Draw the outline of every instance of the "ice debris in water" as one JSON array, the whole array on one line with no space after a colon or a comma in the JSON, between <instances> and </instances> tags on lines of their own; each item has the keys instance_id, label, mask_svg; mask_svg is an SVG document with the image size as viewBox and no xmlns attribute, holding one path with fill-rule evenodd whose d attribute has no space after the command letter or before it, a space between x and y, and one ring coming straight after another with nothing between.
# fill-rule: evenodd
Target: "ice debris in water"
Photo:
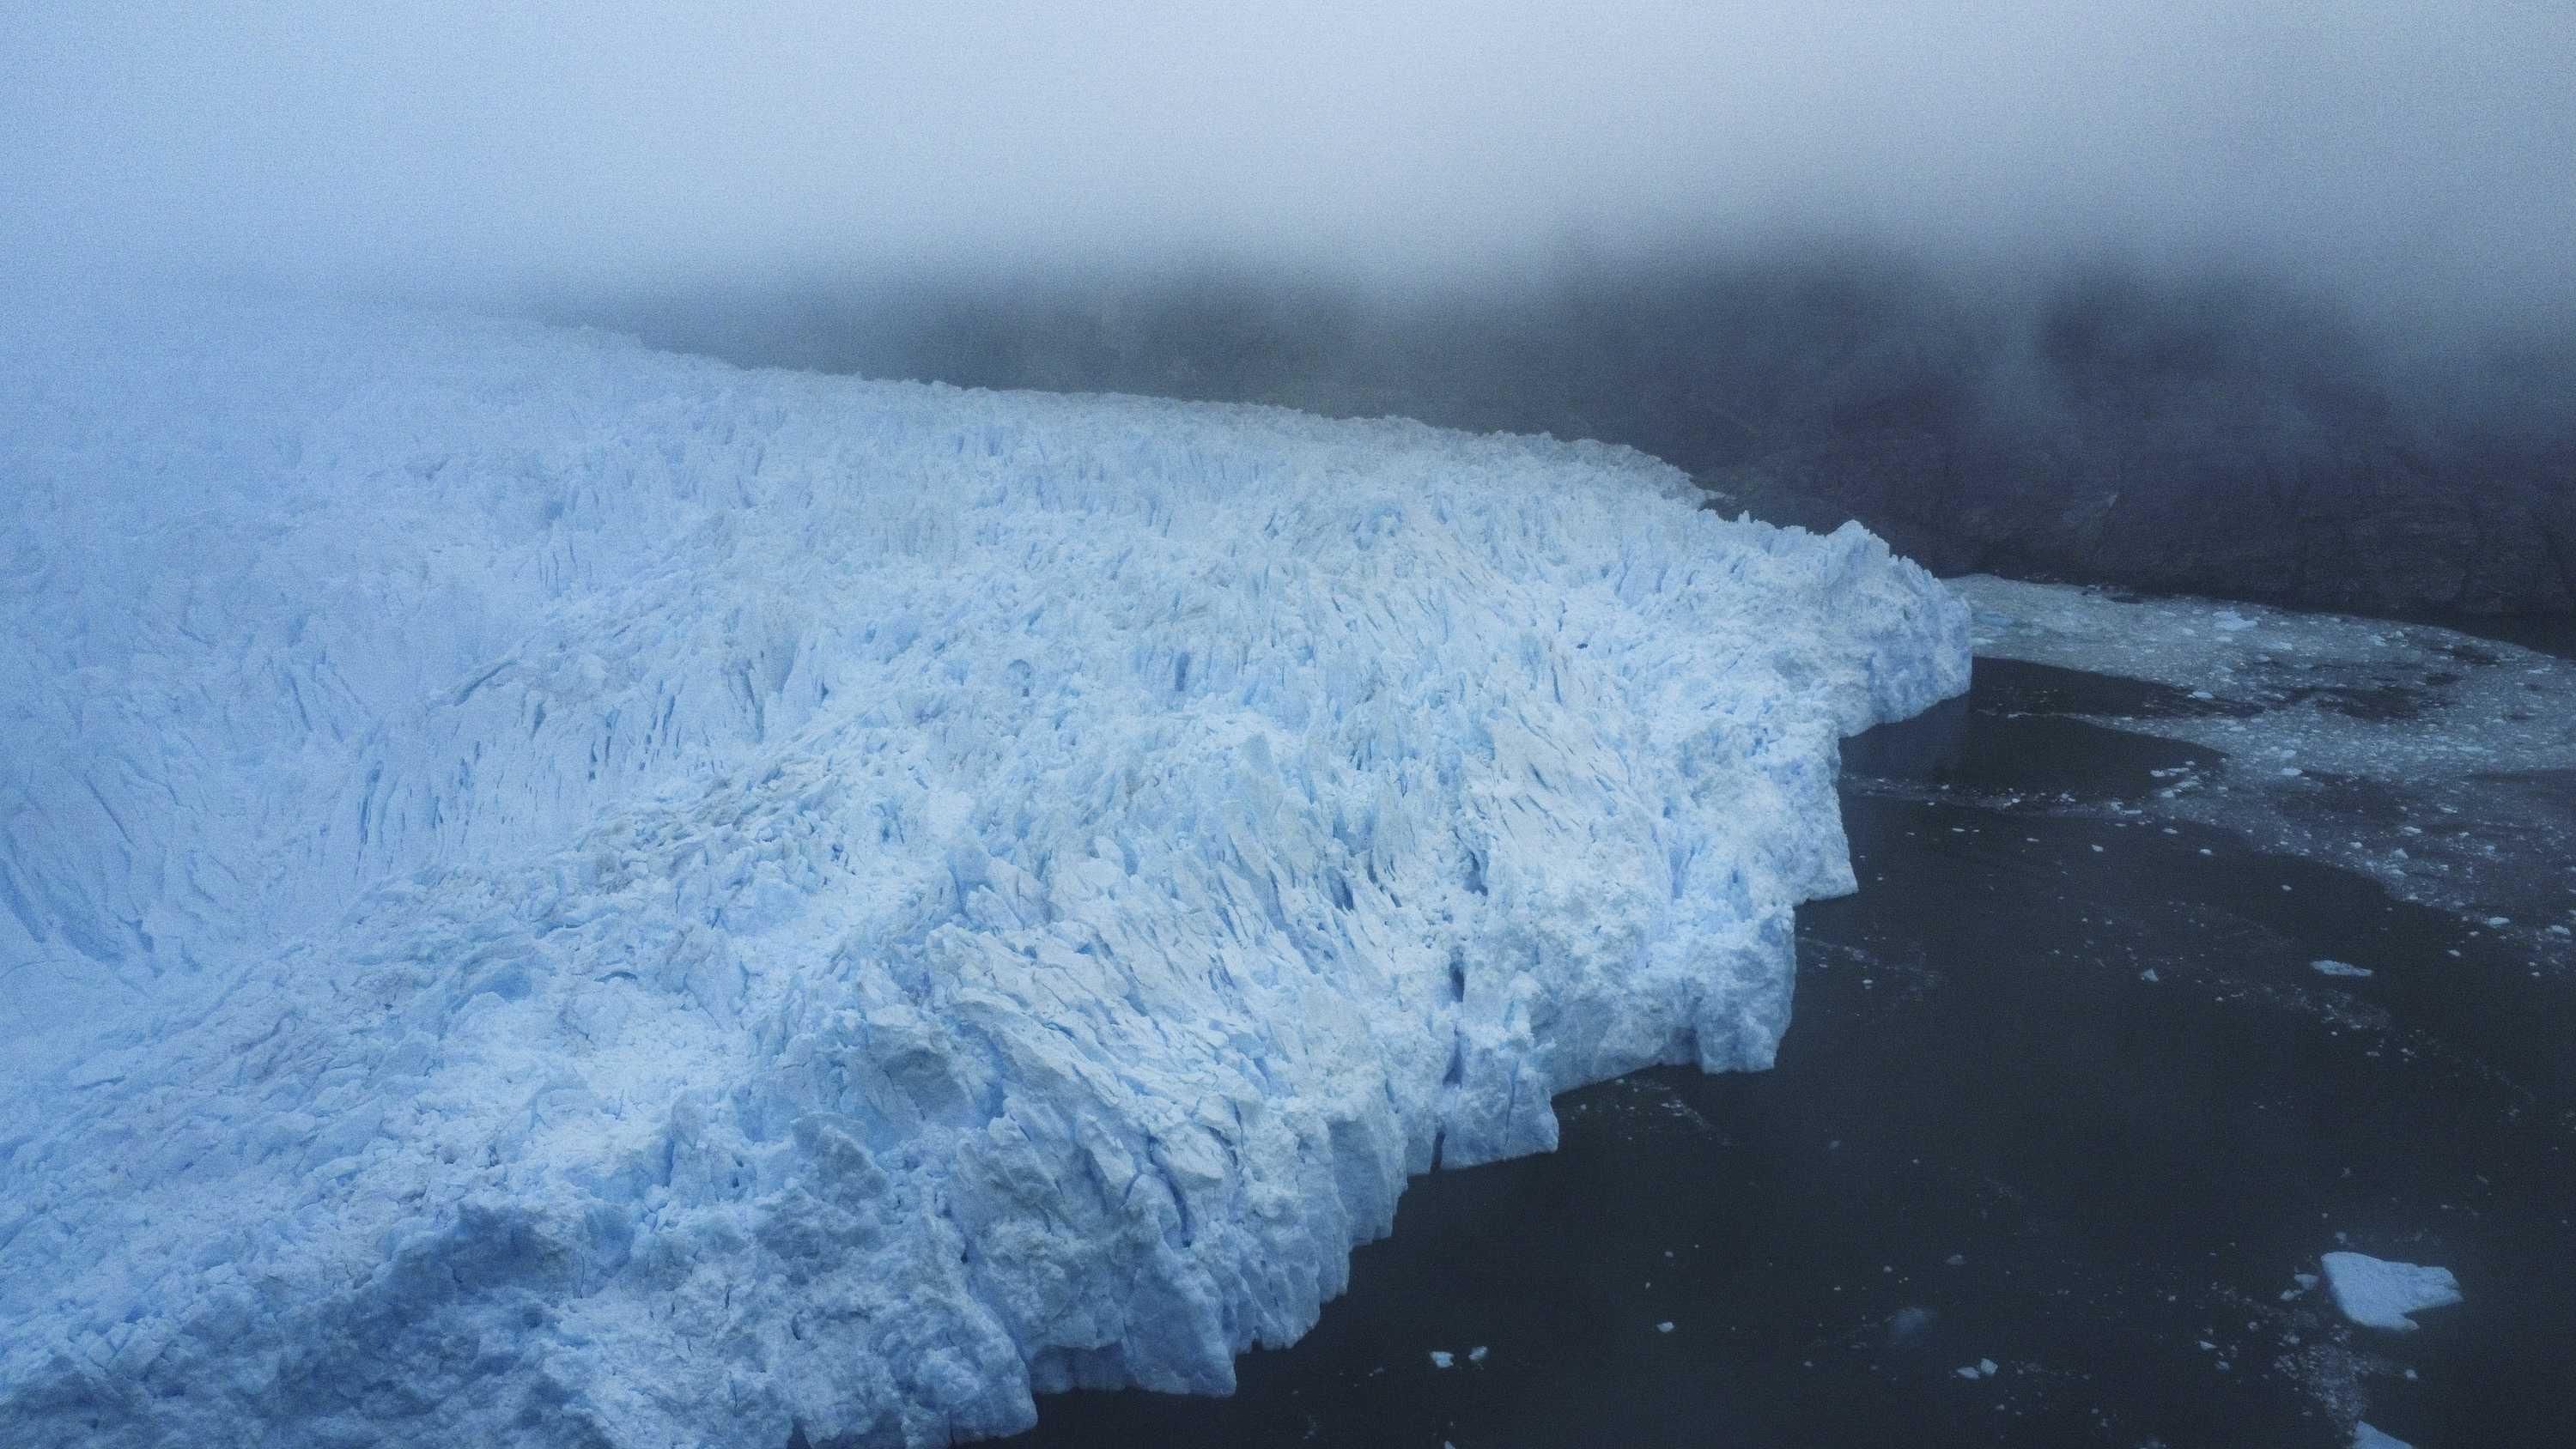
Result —
<instances>
[{"instance_id":1,"label":"ice debris in water","mask_svg":"<svg viewBox=\"0 0 2576 1449\"><path fill-rule=\"evenodd\" d=\"M2388 1434L2365 1422L2356 1423L2351 1449L2412 1449L2411 1445Z\"/></svg>"},{"instance_id":2,"label":"ice debris in water","mask_svg":"<svg viewBox=\"0 0 2576 1449\"><path fill-rule=\"evenodd\" d=\"M1550 1148L1553 1093L1653 1063L1765 1067L1789 1018L1794 904L1854 888L1833 790L1837 738L1965 688L1966 608L1856 526L1822 537L1714 516L1681 473L1623 449L1135 399L1004 395L722 367L591 334L373 312L291 312L155 303L13 319L0 345L0 683L0 959L15 968L0 1050L0 1444L783 1445L792 1433L916 1445L1027 1427L1034 1393L1088 1386L1227 1391L1239 1351L1296 1339L1347 1281L1350 1247L1388 1231L1406 1174Z\"/></svg>"},{"instance_id":3,"label":"ice debris in water","mask_svg":"<svg viewBox=\"0 0 2576 1449\"><path fill-rule=\"evenodd\" d=\"M2356 1252L2342 1251L2323 1254L2322 1263L2326 1284L2338 1309L2356 1325L2393 1331L2412 1331L2420 1327L2408 1315L2418 1311L2457 1304L2464 1300L2454 1275L2449 1269L2382 1260Z\"/></svg>"},{"instance_id":4,"label":"ice debris in water","mask_svg":"<svg viewBox=\"0 0 2576 1449\"><path fill-rule=\"evenodd\" d=\"M2320 974L2334 977L2355 978L2367 978L2374 974L2371 969L2331 959L2319 959L2311 962L2311 968Z\"/></svg>"},{"instance_id":5,"label":"ice debris in water","mask_svg":"<svg viewBox=\"0 0 2576 1449\"><path fill-rule=\"evenodd\" d=\"M2532 910L2505 910L2506 901L2554 899L2529 864L2576 856L2563 825L2535 819L2538 834L2526 849L2502 850L2468 832L2423 830L2429 814L2524 819L2535 778L2554 778L2576 754L2576 662L2436 628L2177 597L2154 597L1973 576L1951 581L1970 602L1980 654L2131 677L2167 687L2089 718L2224 756L2196 767L2189 787L2153 797L2170 822L2206 824L2372 875L2398 895L2479 922L2494 914L2529 920Z\"/></svg>"}]
</instances>

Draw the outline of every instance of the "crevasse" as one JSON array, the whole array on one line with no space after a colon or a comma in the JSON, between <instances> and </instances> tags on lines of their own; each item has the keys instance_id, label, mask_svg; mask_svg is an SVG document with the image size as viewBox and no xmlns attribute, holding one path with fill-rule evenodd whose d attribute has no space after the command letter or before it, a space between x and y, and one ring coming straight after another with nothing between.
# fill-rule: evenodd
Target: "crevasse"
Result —
<instances>
[{"instance_id":1,"label":"crevasse","mask_svg":"<svg viewBox=\"0 0 2576 1449\"><path fill-rule=\"evenodd\" d=\"M275 313L172 300L37 319L0 340L1 541L0 992L0 1443L758 1446L806 1433L918 1446L1023 1428L1036 1392L1088 1384L1224 1392L1240 1350L1295 1339L1346 1281L1350 1247L1388 1231L1406 1175L1553 1146L1552 1094L1655 1062L1764 1067L1790 1016L1793 905L1852 888L1833 790L1837 739L1965 687L1967 613L1940 585L1854 526L1824 538L1705 513L1680 473L1626 449L1128 398L1010 395L729 368L591 334L373 311Z\"/></svg>"}]
</instances>

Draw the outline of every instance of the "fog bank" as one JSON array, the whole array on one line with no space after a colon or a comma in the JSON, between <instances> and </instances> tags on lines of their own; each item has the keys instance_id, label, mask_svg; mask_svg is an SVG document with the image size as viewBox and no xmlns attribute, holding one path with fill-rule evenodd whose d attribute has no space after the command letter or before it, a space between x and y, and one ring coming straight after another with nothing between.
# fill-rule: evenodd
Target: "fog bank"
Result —
<instances>
[{"instance_id":1,"label":"fog bank","mask_svg":"<svg viewBox=\"0 0 2576 1449\"><path fill-rule=\"evenodd\" d=\"M1575 252L1632 261L1751 234L1829 233L1898 249L2008 256L2110 247L2151 266L2239 265L2398 307L2487 313L2576 297L2565 239L2576 234L2576 6L2540 0L2457 6L2180 2L2127 10L2056 0L1596 6L1561 0L1264 6L705 0L332 4L317 0L148 0L80 7L7 0L0 74L0 247L24 276L130 269L507 300L818 273L878 280L938 263L992 271L1213 257L1251 268L1321 267L1380 282L1505 281Z\"/></svg>"},{"instance_id":2,"label":"fog bank","mask_svg":"<svg viewBox=\"0 0 2576 1449\"><path fill-rule=\"evenodd\" d=\"M2064 0L1821 0L1813 5L1311 4L1264 6L569 0L530 11L489 0L206 0L66 7L0 0L0 294L153 280L424 299L612 325L734 359L993 385L1237 399L1627 442L1683 464L1733 499L1797 522L1860 518L1941 568L2006 568L2361 608L2576 609L2576 59L2576 4L2544 0L2440 8L2383 0L2110 8Z\"/></svg>"}]
</instances>

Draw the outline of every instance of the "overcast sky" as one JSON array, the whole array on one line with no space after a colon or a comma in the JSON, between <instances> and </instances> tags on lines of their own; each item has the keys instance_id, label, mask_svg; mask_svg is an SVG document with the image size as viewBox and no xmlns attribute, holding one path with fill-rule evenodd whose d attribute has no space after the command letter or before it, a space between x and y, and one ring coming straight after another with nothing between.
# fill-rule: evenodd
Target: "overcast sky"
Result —
<instances>
[{"instance_id":1,"label":"overcast sky","mask_svg":"<svg viewBox=\"0 0 2576 1449\"><path fill-rule=\"evenodd\" d=\"M2131 255L2235 256L2382 293L2500 303L2576 297L2576 0L2156 0L1877 0L1267 3L874 3L870 0L0 0L0 246L28 261L173 263L297 280L486 288L529 277L620 285L825 265L859 270L941 256L1017 262L1199 251L1357 266L1403 277L1509 266L1573 246L1613 249L1810 226L1969 246L2112 242Z\"/></svg>"}]
</instances>

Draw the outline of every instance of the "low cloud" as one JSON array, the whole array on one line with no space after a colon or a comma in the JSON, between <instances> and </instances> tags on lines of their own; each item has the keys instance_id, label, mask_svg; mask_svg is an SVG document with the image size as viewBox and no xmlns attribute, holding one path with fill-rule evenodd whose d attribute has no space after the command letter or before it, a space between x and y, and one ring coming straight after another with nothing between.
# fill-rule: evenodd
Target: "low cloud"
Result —
<instances>
[{"instance_id":1,"label":"low cloud","mask_svg":"<svg viewBox=\"0 0 2576 1449\"><path fill-rule=\"evenodd\" d=\"M2503 311L2576 299L2575 6L2516 0L2463 9L2368 1L2104 7L2061 0L1780 5L1408 4L687 3L161 0L78 6L11 1L0 69L0 247L37 272L110 266L479 296L825 276L870 279L941 264L988 272L1212 257L1397 282L1510 279L1572 255L1630 257L1816 233L1985 258L2102 250L2139 263L2242 264L2397 309Z\"/></svg>"}]
</instances>

